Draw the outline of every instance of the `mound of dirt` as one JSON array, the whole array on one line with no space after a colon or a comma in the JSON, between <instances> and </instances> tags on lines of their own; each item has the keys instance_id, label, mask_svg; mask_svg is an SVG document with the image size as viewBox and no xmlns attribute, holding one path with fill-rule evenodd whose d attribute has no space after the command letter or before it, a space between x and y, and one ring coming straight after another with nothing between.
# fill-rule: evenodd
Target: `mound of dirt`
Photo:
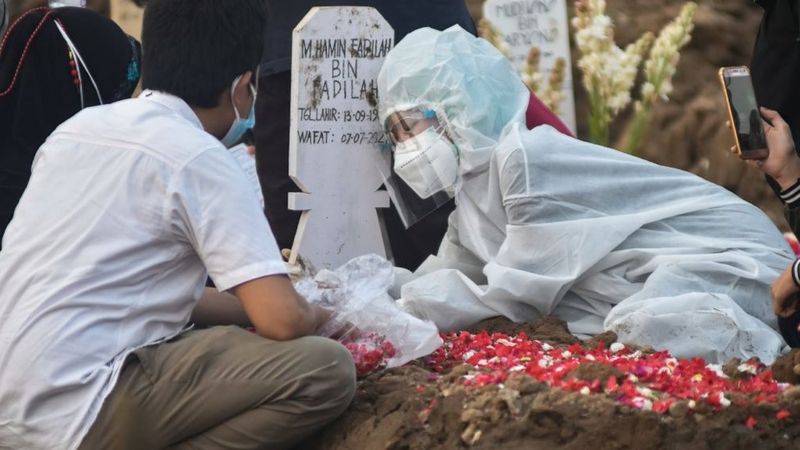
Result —
<instances>
[{"instance_id":1,"label":"mound of dirt","mask_svg":"<svg viewBox=\"0 0 800 450\"><path fill-rule=\"evenodd\" d=\"M791 449L800 446L800 405L800 387L788 388L778 404L736 404L719 411L689 406L687 402L674 403L665 414L626 408L605 395L591 395L554 389L527 376L517 376L502 384L493 384L482 387L465 386L462 379L472 369L460 364L444 375L436 374L419 363L386 371L369 377L361 382L354 403L344 415L301 448L323 450L434 449L581 449L659 449L666 448L707 449ZM587 364L569 375L585 379L605 379L622 375L608 366ZM501 318L490 322L499 329L533 331L548 327L552 333L558 321L551 320L527 325L512 324ZM560 340L567 327L562 328L550 345L566 347ZM485 322L478 329L487 329Z\"/></svg>"},{"instance_id":2,"label":"mound of dirt","mask_svg":"<svg viewBox=\"0 0 800 450\"><path fill-rule=\"evenodd\" d=\"M780 358L773 364L772 369L775 379L782 382L794 384L800 384L800 349L796 349Z\"/></svg>"},{"instance_id":3,"label":"mound of dirt","mask_svg":"<svg viewBox=\"0 0 800 450\"><path fill-rule=\"evenodd\" d=\"M533 339L560 344L571 344L580 341L569 332L565 322L555 317L548 317L534 323L515 323L503 317L496 317L481 322L466 330L472 333L477 333L481 331L486 331L491 333L496 332L507 334L517 334L523 332ZM615 335L611 342L615 340Z\"/></svg>"}]
</instances>

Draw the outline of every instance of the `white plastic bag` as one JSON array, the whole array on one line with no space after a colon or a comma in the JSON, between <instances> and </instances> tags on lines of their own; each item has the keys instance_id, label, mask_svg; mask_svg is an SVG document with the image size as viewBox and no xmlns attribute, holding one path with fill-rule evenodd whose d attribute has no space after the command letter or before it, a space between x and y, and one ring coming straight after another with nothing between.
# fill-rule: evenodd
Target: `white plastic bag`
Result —
<instances>
[{"instance_id":1,"label":"white plastic bag","mask_svg":"<svg viewBox=\"0 0 800 450\"><path fill-rule=\"evenodd\" d=\"M353 259L335 271L322 270L313 278L305 278L295 284L296 290L310 302L318 304L334 312L332 319L318 333L324 336L335 336L352 351L361 376L379 367L398 367L410 361L430 354L442 344L437 328L432 322L421 320L401 310L387 293L394 281L394 269L391 263L376 255L367 255ZM372 351L385 357L385 361L359 361L359 355Z\"/></svg>"}]
</instances>

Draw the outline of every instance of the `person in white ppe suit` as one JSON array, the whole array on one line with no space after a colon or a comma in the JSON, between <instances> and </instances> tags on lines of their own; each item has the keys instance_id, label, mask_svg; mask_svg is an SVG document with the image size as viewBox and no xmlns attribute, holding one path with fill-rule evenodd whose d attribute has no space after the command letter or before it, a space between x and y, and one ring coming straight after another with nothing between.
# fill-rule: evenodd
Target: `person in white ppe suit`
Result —
<instances>
[{"instance_id":1,"label":"person in white ppe suit","mask_svg":"<svg viewBox=\"0 0 800 450\"><path fill-rule=\"evenodd\" d=\"M407 225L425 214L420 205L435 206L454 195L457 206L437 256L431 256L412 276L407 276L399 292L401 306L412 314L434 321L441 330L456 330L500 314L520 323L552 314L566 321L572 332L583 338L612 329L622 341L668 350L678 357L703 357L712 363L755 356L771 364L785 345L770 307L770 284L792 260L792 252L777 229L761 211L720 187L683 171L654 164L620 152L570 138L545 125L527 131L523 120L529 93L506 58L488 43L456 27L441 32L423 28L410 34L390 52L379 76L380 113L392 143L392 174L386 178L390 192L399 179L414 191L418 201L394 198L407 213Z\"/></svg>"}]
</instances>

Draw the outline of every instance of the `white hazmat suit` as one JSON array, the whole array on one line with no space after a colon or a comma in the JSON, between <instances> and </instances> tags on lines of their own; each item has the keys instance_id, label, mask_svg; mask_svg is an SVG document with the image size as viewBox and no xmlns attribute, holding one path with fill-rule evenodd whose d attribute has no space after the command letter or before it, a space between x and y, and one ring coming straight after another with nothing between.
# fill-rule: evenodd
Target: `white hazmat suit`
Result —
<instances>
[{"instance_id":1,"label":"white hazmat suit","mask_svg":"<svg viewBox=\"0 0 800 450\"><path fill-rule=\"evenodd\" d=\"M590 336L610 329L618 334L619 340L668 350L678 357L705 357L710 363L755 356L770 364L784 347L770 303L770 284L792 260L792 253L779 231L761 211L720 187L688 173L651 163L623 153L567 137L544 125L528 131L523 121L529 93L508 61L487 42L455 27L442 32L424 28L410 34L390 53L379 76L382 121L393 112L426 105L435 108L459 151L460 186L456 187L456 208L437 256L430 257L401 288L399 302L406 311L434 322L443 330L459 329L491 316L503 315L520 323L552 314L563 319L577 336Z\"/></svg>"}]
</instances>

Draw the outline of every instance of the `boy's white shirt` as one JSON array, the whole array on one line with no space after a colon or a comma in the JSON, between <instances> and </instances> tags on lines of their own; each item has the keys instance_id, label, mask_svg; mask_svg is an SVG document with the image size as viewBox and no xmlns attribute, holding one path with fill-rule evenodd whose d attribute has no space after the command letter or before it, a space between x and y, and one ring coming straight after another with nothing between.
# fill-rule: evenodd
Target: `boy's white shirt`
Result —
<instances>
[{"instance_id":1,"label":"boy's white shirt","mask_svg":"<svg viewBox=\"0 0 800 450\"><path fill-rule=\"evenodd\" d=\"M204 130L196 115L180 98L146 90L139 98L85 110L61 125L36 154L29 185L4 236L0 263L0 449L74 449L79 445L116 381L126 356L134 350L181 334L203 289L207 272L221 291L256 278L287 272L256 195L257 191L236 156Z\"/></svg>"},{"instance_id":2,"label":"boy's white shirt","mask_svg":"<svg viewBox=\"0 0 800 450\"><path fill-rule=\"evenodd\" d=\"M257 173L257 170L254 156L249 153L245 144L239 144L230 148L229 151L234 157L242 169L246 176L247 180L252 186L263 209L265 203Z\"/></svg>"}]
</instances>

